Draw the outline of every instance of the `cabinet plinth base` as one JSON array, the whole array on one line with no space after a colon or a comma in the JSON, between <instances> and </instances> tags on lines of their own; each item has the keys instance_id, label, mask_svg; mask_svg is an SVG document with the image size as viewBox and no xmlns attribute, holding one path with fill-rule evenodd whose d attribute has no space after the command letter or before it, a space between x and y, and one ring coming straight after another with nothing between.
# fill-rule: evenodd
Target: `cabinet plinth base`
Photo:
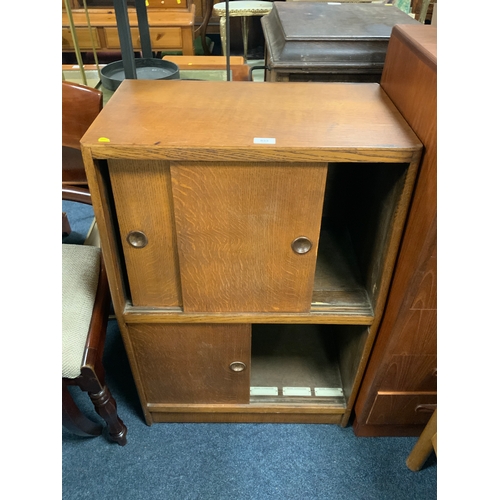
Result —
<instances>
[{"instance_id":1,"label":"cabinet plinth base","mask_svg":"<svg viewBox=\"0 0 500 500\"><path fill-rule=\"evenodd\" d=\"M156 407L150 412L152 423L292 423L331 424L342 425L343 413L312 413L305 411L298 411L290 412L289 408L281 410L265 410L255 411L255 409L246 412L240 409L236 412L229 409L211 412L207 411L191 411L187 408L181 411L176 410L172 411L167 407L159 408L160 405L153 405Z\"/></svg>"}]
</instances>

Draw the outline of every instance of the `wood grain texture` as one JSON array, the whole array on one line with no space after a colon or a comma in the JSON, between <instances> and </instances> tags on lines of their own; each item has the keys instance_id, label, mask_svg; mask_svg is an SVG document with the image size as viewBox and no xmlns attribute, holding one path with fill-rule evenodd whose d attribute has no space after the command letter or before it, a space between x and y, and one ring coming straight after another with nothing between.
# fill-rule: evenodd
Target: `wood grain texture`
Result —
<instances>
[{"instance_id":1,"label":"wood grain texture","mask_svg":"<svg viewBox=\"0 0 500 500\"><path fill-rule=\"evenodd\" d=\"M248 163L212 164L198 164L171 162L171 168L184 312L308 312L311 304L327 164L254 164ZM292 242L299 237L306 237L313 243L309 253L299 255L292 250Z\"/></svg>"},{"instance_id":2,"label":"wood grain texture","mask_svg":"<svg viewBox=\"0 0 500 500\"><path fill-rule=\"evenodd\" d=\"M199 313L184 312L181 308L147 308L133 307L129 302L123 312L124 317L129 324L146 322L155 323L204 323L208 322L221 323L240 323L245 322L260 323L329 324L371 325L374 319L371 307L361 308L336 308L317 306L312 306L310 312L304 313L214 313L207 312Z\"/></svg>"},{"instance_id":3,"label":"wood grain texture","mask_svg":"<svg viewBox=\"0 0 500 500\"><path fill-rule=\"evenodd\" d=\"M182 302L178 266L177 248L172 206L170 180L170 169L167 162L110 161L109 160L109 171L120 231L121 240L133 304L139 306L180 306ZM141 231L148 237L148 244L143 248L134 248L126 239L131 231Z\"/></svg>"},{"instance_id":4,"label":"wood grain texture","mask_svg":"<svg viewBox=\"0 0 500 500\"><path fill-rule=\"evenodd\" d=\"M416 392L414 393L407 391L399 393L395 392L385 392L379 391L376 397L372 408L367 420L367 425L405 425L426 424L433 413L415 411L418 406L427 404L432 405L437 404L437 393L433 392Z\"/></svg>"},{"instance_id":5,"label":"wood grain texture","mask_svg":"<svg viewBox=\"0 0 500 500\"><path fill-rule=\"evenodd\" d=\"M148 23L150 30L152 47L158 50L180 50L185 55L194 55L194 36L195 6L191 5L189 9L148 9ZM97 8L88 10L88 15L96 50L111 50L120 48L118 37L116 16L113 8ZM75 26L81 49L93 49L89 33L87 15L84 9L72 10L72 19ZM62 16L62 51L74 51L73 42L69 28L70 24L68 14L63 9ZM134 8L128 10L128 17L134 49L139 50L141 46L138 34L138 18Z\"/></svg>"},{"instance_id":6,"label":"wood grain texture","mask_svg":"<svg viewBox=\"0 0 500 500\"><path fill-rule=\"evenodd\" d=\"M194 19L188 12L178 9L172 10L158 9L148 12L148 22L150 26L170 26L174 25L185 26L193 26ZM105 9L89 9L89 12L92 26L116 26L117 22L115 13L113 8ZM87 19L84 9L73 11L72 15L75 26L82 26L87 27ZM130 26L138 26L137 12L133 8L128 10L128 15ZM69 21L67 13L62 11L62 26L69 26ZM194 14L194 9L192 6L189 12Z\"/></svg>"},{"instance_id":7,"label":"wood grain texture","mask_svg":"<svg viewBox=\"0 0 500 500\"><path fill-rule=\"evenodd\" d=\"M360 435L381 435L381 432L406 434L403 424L412 432L423 426L430 415L417 416L409 410L404 420L397 416L401 409L400 404L388 398L386 403L379 399L378 393L381 389L407 391L410 398L411 391L420 386L429 387L434 377L437 334L437 305L436 301L437 277L436 271L437 253L436 249L437 207L437 137L436 133L437 103L437 81L436 28L429 26L395 26L389 46L381 85L423 142L425 149L398 259L384 317L355 407L356 417L355 432ZM389 431L390 425L399 426L395 431ZM377 424L382 429L376 430Z\"/></svg>"},{"instance_id":8,"label":"wood grain texture","mask_svg":"<svg viewBox=\"0 0 500 500\"><path fill-rule=\"evenodd\" d=\"M250 361L250 325L219 325L215 324L195 325L129 325L130 338L144 385L146 400L150 403L212 403L216 404L227 403L237 404L248 403L249 399ZM241 372L233 372L228 366L235 361L246 363L247 369Z\"/></svg>"},{"instance_id":9,"label":"wood grain texture","mask_svg":"<svg viewBox=\"0 0 500 500\"><path fill-rule=\"evenodd\" d=\"M192 70L197 69L201 70L212 69L218 69L225 70L227 66L227 58L224 56L198 56L200 55L192 56L183 56L169 55L162 58L163 59L174 63L182 70ZM245 65L245 59L241 56L231 56L230 61L231 69L235 66Z\"/></svg>"},{"instance_id":10,"label":"wood grain texture","mask_svg":"<svg viewBox=\"0 0 500 500\"><path fill-rule=\"evenodd\" d=\"M295 83L285 86L278 83L242 82L163 81L126 80L118 88L82 141L90 147L95 158L141 158L195 161L291 161L385 161L390 162L411 161L414 152L421 150L421 144L385 94L377 84ZM276 144L254 144L254 138L272 138ZM207 115L216 127L207 126ZM109 142L98 141L104 136Z\"/></svg>"},{"instance_id":11,"label":"wood grain texture","mask_svg":"<svg viewBox=\"0 0 500 500\"><path fill-rule=\"evenodd\" d=\"M167 406L163 412L151 411L153 422L191 422L195 423L200 422L237 423L290 423L341 424L342 415L329 412L320 414L304 412L291 412L289 407L273 408L266 408L259 411L243 411L237 407L238 412L229 412L225 413L221 412L191 412L187 411L170 413Z\"/></svg>"},{"instance_id":12,"label":"wood grain texture","mask_svg":"<svg viewBox=\"0 0 500 500\"><path fill-rule=\"evenodd\" d=\"M182 31L180 27L164 27L158 28L150 27L150 34L151 48L154 50L160 50L166 47L177 47L182 48ZM118 29L116 28L105 28L104 31L107 43L106 48L120 50L120 43ZM133 49L138 50L142 49L141 48L139 28L130 27L130 33Z\"/></svg>"},{"instance_id":13,"label":"wood grain texture","mask_svg":"<svg viewBox=\"0 0 500 500\"><path fill-rule=\"evenodd\" d=\"M437 355L426 355L420 354L416 355L394 354L389 361L384 377L381 381L380 386L380 391L388 391L433 392L437 391Z\"/></svg>"}]
</instances>

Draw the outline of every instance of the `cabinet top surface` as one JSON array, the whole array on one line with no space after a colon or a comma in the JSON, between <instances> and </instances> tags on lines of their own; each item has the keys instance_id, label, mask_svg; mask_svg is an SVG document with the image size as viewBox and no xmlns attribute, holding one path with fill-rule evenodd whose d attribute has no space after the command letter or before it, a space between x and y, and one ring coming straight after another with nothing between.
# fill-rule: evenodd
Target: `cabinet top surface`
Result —
<instances>
[{"instance_id":1,"label":"cabinet top surface","mask_svg":"<svg viewBox=\"0 0 500 500\"><path fill-rule=\"evenodd\" d=\"M436 69L437 65L437 28L434 26L424 25L419 23L417 26L409 25L398 25L394 27L394 36L398 37L406 41L411 48L416 52L420 53L422 57L428 60Z\"/></svg>"},{"instance_id":2,"label":"cabinet top surface","mask_svg":"<svg viewBox=\"0 0 500 500\"><path fill-rule=\"evenodd\" d=\"M387 41L390 37L393 26L397 24L421 24L397 8L389 8L385 5L371 4L346 3L335 5L329 2L276 2L274 6L274 11L271 15L278 15L284 38L288 40L299 39L319 40L324 39L332 40L379 39Z\"/></svg>"},{"instance_id":3,"label":"cabinet top surface","mask_svg":"<svg viewBox=\"0 0 500 500\"><path fill-rule=\"evenodd\" d=\"M374 161L408 161L421 147L421 143L378 84L324 83L309 82L301 83L173 81L124 80L82 139L82 146L91 150L95 158L124 158L209 159L201 156L223 154L227 159L256 160L276 160L275 154L289 154L281 160L296 161L307 159L322 161L341 161L337 156L343 152L347 155L342 161Z\"/></svg>"}]
</instances>

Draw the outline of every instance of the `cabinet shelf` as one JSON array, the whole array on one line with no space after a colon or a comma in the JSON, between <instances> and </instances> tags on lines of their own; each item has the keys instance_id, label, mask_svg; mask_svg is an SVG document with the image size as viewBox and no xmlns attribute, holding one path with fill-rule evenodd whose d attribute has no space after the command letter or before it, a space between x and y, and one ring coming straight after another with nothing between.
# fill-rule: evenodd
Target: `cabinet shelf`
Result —
<instances>
[{"instance_id":1,"label":"cabinet shelf","mask_svg":"<svg viewBox=\"0 0 500 500\"><path fill-rule=\"evenodd\" d=\"M251 387L250 404L276 403L310 405L318 404L345 407L345 398L337 353L334 343L334 332L319 328L315 325L253 325L252 330L251 373L250 383ZM327 395L336 393L339 395Z\"/></svg>"}]
</instances>

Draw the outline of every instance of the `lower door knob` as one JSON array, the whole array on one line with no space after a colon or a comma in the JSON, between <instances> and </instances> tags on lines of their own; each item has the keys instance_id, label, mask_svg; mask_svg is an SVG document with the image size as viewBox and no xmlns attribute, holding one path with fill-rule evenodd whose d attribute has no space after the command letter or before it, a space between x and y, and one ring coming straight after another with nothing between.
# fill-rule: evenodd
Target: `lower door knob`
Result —
<instances>
[{"instance_id":1,"label":"lower door knob","mask_svg":"<svg viewBox=\"0 0 500 500\"><path fill-rule=\"evenodd\" d=\"M241 372L245 370L246 368L246 364L242 362L238 361L237 361L230 363L230 369L235 372Z\"/></svg>"}]
</instances>

